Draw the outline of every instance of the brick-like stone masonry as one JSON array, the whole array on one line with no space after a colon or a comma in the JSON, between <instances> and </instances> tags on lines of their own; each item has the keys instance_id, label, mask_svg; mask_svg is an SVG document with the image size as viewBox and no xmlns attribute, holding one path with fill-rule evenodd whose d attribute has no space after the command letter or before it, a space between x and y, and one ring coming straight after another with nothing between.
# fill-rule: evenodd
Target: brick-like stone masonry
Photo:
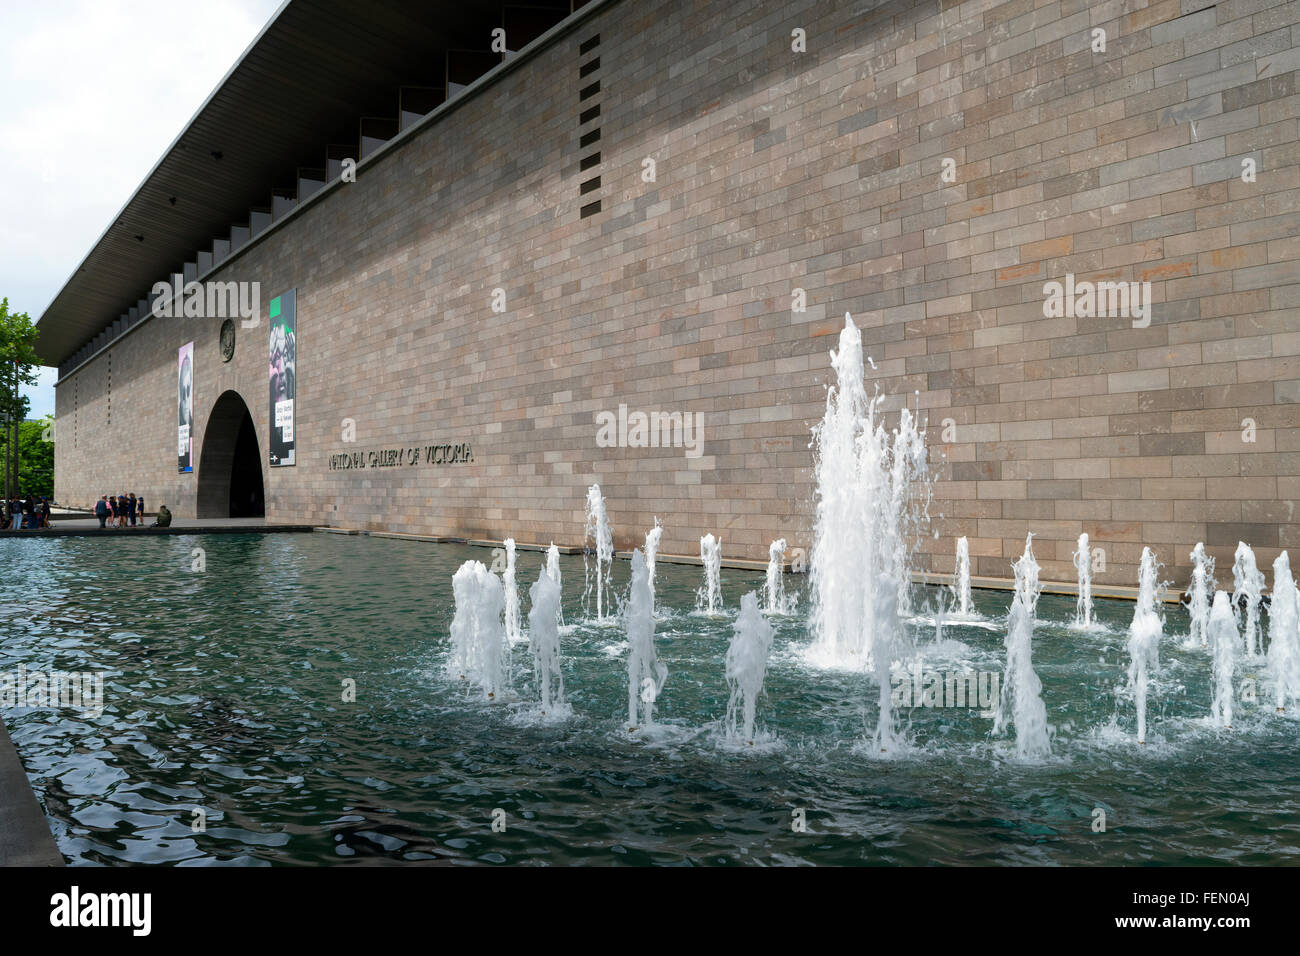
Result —
<instances>
[{"instance_id":1,"label":"brick-like stone masonry","mask_svg":"<svg viewBox=\"0 0 1300 956\"><path fill-rule=\"evenodd\" d=\"M1069 556L1080 531L1108 554L1103 583L1133 584L1142 544L1153 546L1169 577L1185 583L1191 546L1204 539L1226 579L1237 539L1253 543L1264 568L1280 548L1300 546L1300 427L1300 5L1293 0L897 3L679 1L613 4L235 258L214 278L262 282L264 297L298 289L297 466L264 470L269 516L281 521L577 544L586 485L602 484L620 548L637 545L656 514L665 522L663 552L697 553L701 533L719 533L726 556L762 559L773 537L810 547L810 428L823 412L829 350L848 310L860 327L891 410L909 400L929 418L939 536L922 544L936 570L951 569L955 535L969 535L975 574L1004 578L1030 530L1047 579L1073 580ZM220 362L217 320L151 320L112 348L112 421L108 423L108 355L93 360L58 387L58 500L86 505L102 492L132 490L189 516L200 476L175 474L175 349L194 339L197 466L208 413L223 390L237 389L253 412L264 457L268 430L266 321L240 335L234 362ZM1081 279L1151 282L1154 318L1146 329L1122 319L1043 318L1043 283L1070 271ZM690 460L678 449L597 448L595 415L619 407L705 414L704 455ZM580 220L578 124L578 44L600 33L602 213ZM331 453L436 442L472 442L472 464L331 473ZM492 288L506 289L506 313L490 311ZM942 158L956 160L956 182L940 182ZM807 312L791 311L793 288L807 289ZM1106 29L1106 53L1091 52L1093 27ZM791 52L793 29L807 31L807 53ZM356 444L341 441L342 419L356 420ZM1242 159L1256 160L1257 181L1242 182ZM656 182L642 181L643 158L656 160Z\"/></svg>"}]
</instances>

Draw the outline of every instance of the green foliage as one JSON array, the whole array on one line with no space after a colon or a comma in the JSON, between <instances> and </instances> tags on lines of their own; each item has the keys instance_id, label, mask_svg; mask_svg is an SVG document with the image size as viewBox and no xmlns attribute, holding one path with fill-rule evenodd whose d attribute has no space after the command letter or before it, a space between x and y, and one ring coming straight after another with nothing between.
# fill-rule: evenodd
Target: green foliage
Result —
<instances>
[{"instance_id":1,"label":"green foliage","mask_svg":"<svg viewBox=\"0 0 1300 956\"><path fill-rule=\"evenodd\" d=\"M34 384L37 379L35 370L40 362L35 350L37 330L27 313L10 312L7 298L0 299L0 443L4 452L3 462L0 468L0 492L4 491L13 476L12 444L17 443L21 449L20 428L14 428L26 416L29 404L22 392L23 387Z\"/></svg>"},{"instance_id":2,"label":"green foliage","mask_svg":"<svg viewBox=\"0 0 1300 956\"><path fill-rule=\"evenodd\" d=\"M24 421L19 424L19 472L18 487L23 493L52 498L54 486L54 442L47 439L47 435L53 435L53 421L52 416L40 421Z\"/></svg>"}]
</instances>

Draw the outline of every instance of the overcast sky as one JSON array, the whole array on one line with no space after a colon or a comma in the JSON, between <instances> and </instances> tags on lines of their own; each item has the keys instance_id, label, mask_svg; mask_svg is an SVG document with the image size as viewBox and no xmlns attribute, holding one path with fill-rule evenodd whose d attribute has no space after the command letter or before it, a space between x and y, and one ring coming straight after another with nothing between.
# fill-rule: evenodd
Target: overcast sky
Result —
<instances>
[{"instance_id":1,"label":"overcast sky","mask_svg":"<svg viewBox=\"0 0 1300 956\"><path fill-rule=\"evenodd\" d=\"M150 169L280 5L281 0L48 0L36 3L0 0L0 292L12 309L37 320ZM39 385L29 391L32 418L54 412L54 369L43 369Z\"/></svg>"}]
</instances>

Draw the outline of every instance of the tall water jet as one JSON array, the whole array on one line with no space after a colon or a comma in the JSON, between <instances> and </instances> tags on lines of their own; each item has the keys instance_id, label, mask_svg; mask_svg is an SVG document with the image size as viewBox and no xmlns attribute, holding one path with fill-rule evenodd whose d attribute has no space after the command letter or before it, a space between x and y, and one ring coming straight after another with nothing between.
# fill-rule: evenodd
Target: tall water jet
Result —
<instances>
[{"instance_id":1,"label":"tall water jet","mask_svg":"<svg viewBox=\"0 0 1300 956\"><path fill-rule=\"evenodd\" d=\"M1036 604L1039 594L1039 567L1032 553L1031 534L1027 536L1024 554L1013 563L1015 589L1008 620L1008 631L1005 641L1007 652L1005 672L998 705L995 713L993 734L1001 734L1011 723L1015 726L1017 756L1024 759L1035 759L1049 756L1051 752L1041 682L1032 665L1032 644Z\"/></svg>"},{"instance_id":2,"label":"tall water jet","mask_svg":"<svg viewBox=\"0 0 1300 956\"><path fill-rule=\"evenodd\" d=\"M505 629L508 640L513 644L522 641L524 636L521 627L519 596L516 575L516 545L513 538L507 538L504 542L506 562L502 577L504 600Z\"/></svg>"},{"instance_id":3,"label":"tall water jet","mask_svg":"<svg viewBox=\"0 0 1300 956\"><path fill-rule=\"evenodd\" d=\"M654 519L654 526L645 536L645 557L647 568L651 600L652 613L655 607L655 566L658 549L662 534L662 527L656 515Z\"/></svg>"},{"instance_id":4,"label":"tall water jet","mask_svg":"<svg viewBox=\"0 0 1300 956\"><path fill-rule=\"evenodd\" d=\"M742 596L740 612L733 626L733 635L725 657L725 675L730 691L725 724L726 736L732 740L745 740L752 744L755 736L755 721L757 701L762 691L773 635L772 628L759 610L758 597L754 591Z\"/></svg>"},{"instance_id":5,"label":"tall water jet","mask_svg":"<svg viewBox=\"0 0 1300 956\"><path fill-rule=\"evenodd\" d=\"M859 668L871 665L877 631L883 629L887 644L898 631L898 604L910 601L910 557L916 546L915 536L928 507L928 490L917 491L912 484L925 485L924 441L910 413L904 408L892 441L878 418L879 395L868 400L865 389L861 335L847 313L837 349L830 354L837 384L828 389L825 415L812 432L815 457L816 511L810 572L813 601L811 625L815 638L809 654L818 663ZM881 602L877 593L882 588L893 590L893 601ZM877 616L886 609L892 618L887 622Z\"/></svg>"},{"instance_id":6,"label":"tall water jet","mask_svg":"<svg viewBox=\"0 0 1300 956\"><path fill-rule=\"evenodd\" d=\"M538 686L540 707L543 715L555 716L566 712L561 665L561 651L558 621L560 612L561 590L559 583L551 577L546 568L542 569L535 584L530 587L529 635L535 676Z\"/></svg>"},{"instance_id":7,"label":"tall water jet","mask_svg":"<svg viewBox=\"0 0 1300 956\"><path fill-rule=\"evenodd\" d=\"M628 710L629 730L651 727L656 702L667 676L667 667L657 660L654 641L655 626L648 580L647 564L640 549L634 551L631 564L631 579L628 602L624 610L625 626L628 642Z\"/></svg>"},{"instance_id":8,"label":"tall water jet","mask_svg":"<svg viewBox=\"0 0 1300 956\"><path fill-rule=\"evenodd\" d=\"M1265 582L1264 574L1258 570L1253 550L1243 542L1239 542L1234 557L1233 573L1234 581L1233 607L1245 606L1245 623L1243 635L1244 653L1246 657L1262 657L1262 637L1260 631L1259 611Z\"/></svg>"},{"instance_id":9,"label":"tall water jet","mask_svg":"<svg viewBox=\"0 0 1300 956\"><path fill-rule=\"evenodd\" d=\"M545 569L548 576L555 584L557 592L561 595L561 599L556 606L556 620L558 626L563 626L562 599L562 577L560 565L560 555L557 546L551 541L547 554Z\"/></svg>"},{"instance_id":10,"label":"tall water jet","mask_svg":"<svg viewBox=\"0 0 1300 956\"><path fill-rule=\"evenodd\" d=\"M957 614L964 619L970 617L973 606L971 594L970 571L970 561L968 540L965 535L958 539L956 546L956 555L953 590L957 603Z\"/></svg>"},{"instance_id":11,"label":"tall water jet","mask_svg":"<svg viewBox=\"0 0 1300 956\"><path fill-rule=\"evenodd\" d=\"M1146 706L1149 673L1158 665L1158 647L1163 625L1156 605L1159 588L1158 567L1154 554L1145 546L1140 561L1139 578L1139 590L1127 645L1130 656L1129 683L1134 695L1137 714L1137 739L1140 744L1147 743Z\"/></svg>"},{"instance_id":12,"label":"tall water jet","mask_svg":"<svg viewBox=\"0 0 1300 956\"><path fill-rule=\"evenodd\" d=\"M1208 642L1207 636L1210 611L1215 589L1214 569L1215 563L1213 558L1206 553L1203 542L1198 542L1190 555L1193 566L1191 581L1188 593L1188 610L1191 620L1188 641L1190 647L1206 647Z\"/></svg>"},{"instance_id":13,"label":"tall water jet","mask_svg":"<svg viewBox=\"0 0 1300 956\"><path fill-rule=\"evenodd\" d=\"M455 611L450 630L451 640L451 656L445 668L450 679L462 679L477 684L490 699L507 689L509 681L509 644L503 624L504 594L501 580L478 561L466 561L455 573L452 581Z\"/></svg>"},{"instance_id":14,"label":"tall water jet","mask_svg":"<svg viewBox=\"0 0 1300 956\"><path fill-rule=\"evenodd\" d=\"M1075 627L1079 629L1091 629L1093 625L1093 605L1091 589L1091 554L1088 534L1084 533L1079 535L1072 558L1077 574L1078 595L1076 605Z\"/></svg>"},{"instance_id":15,"label":"tall water jet","mask_svg":"<svg viewBox=\"0 0 1300 956\"><path fill-rule=\"evenodd\" d=\"M1277 712L1284 712L1288 703L1294 705L1300 698L1300 598L1292 575L1287 551L1282 551L1275 560L1273 566L1273 584L1269 613L1269 630L1268 669L1273 683Z\"/></svg>"},{"instance_id":16,"label":"tall water jet","mask_svg":"<svg viewBox=\"0 0 1300 956\"><path fill-rule=\"evenodd\" d=\"M783 615L791 612L790 602L785 593L784 584L784 564L787 541L783 538L773 541L769 547L769 559L764 587L764 603L768 614Z\"/></svg>"},{"instance_id":17,"label":"tall water jet","mask_svg":"<svg viewBox=\"0 0 1300 956\"><path fill-rule=\"evenodd\" d=\"M697 593L697 608L711 616L721 611L722 605L720 591L721 542L710 533L700 538L701 556L704 572L704 584Z\"/></svg>"},{"instance_id":18,"label":"tall water jet","mask_svg":"<svg viewBox=\"0 0 1300 956\"><path fill-rule=\"evenodd\" d=\"M597 623L604 620L611 577L613 554L612 530L606 512L605 502L598 483L589 487L586 503L585 541L593 541L592 548L584 548L584 571L585 575L584 602L589 608L589 598L594 585ZM589 562L594 550L594 570Z\"/></svg>"},{"instance_id":19,"label":"tall water jet","mask_svg":"<svg viewBox=\"0 0 1300 956\"><path fill-rule=\"evenodd\" d=\"M1234 666L1240 639L1227 592L1219 591L1215 593L1209 620L1208 632L1212 650L1212 683L1214 691L1211 709L1211 720L1217 726L1230 728L1232 723L1232 707Z\"/></svg>"}]
</instances>

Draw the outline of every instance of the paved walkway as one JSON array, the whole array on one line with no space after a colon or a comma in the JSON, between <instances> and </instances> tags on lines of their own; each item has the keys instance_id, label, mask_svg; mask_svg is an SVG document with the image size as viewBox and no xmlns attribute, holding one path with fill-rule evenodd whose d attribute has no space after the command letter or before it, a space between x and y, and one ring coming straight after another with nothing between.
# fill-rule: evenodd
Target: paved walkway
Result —
<instances>
[{"instance_id":1,"label":"paved walkway","mask_svg":"<svg viewBox=\"0 0 1300 956\"><path fill-rule=\"evenodd\" d=\"M0 531L0 540L22 537L93 536L117 535L122 536L228 533L310 532L313 525L297 525L269 522L264 518L218 518L214 519L174 518L169 528L153 528L148 526L155 519L151 515L146 523L124 529L110 528L100 529L98 519L93 517L62 517L52 514L51 529Z\"/></svg>"}]
</instances>

